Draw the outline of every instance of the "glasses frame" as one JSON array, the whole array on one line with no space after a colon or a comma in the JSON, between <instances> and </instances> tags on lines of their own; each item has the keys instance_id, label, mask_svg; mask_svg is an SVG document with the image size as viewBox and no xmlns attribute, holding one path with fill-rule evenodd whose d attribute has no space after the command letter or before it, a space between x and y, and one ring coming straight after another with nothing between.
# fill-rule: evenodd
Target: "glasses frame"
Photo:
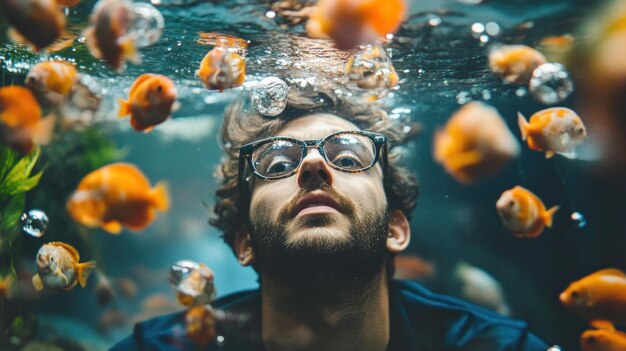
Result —
<instances>
[{"instance_id":1,"label":"glasses frame","mask_svg":"<svg viewBox=\"0 0 626 351\"><path fill-rule=\"evenodd\" d=\"M387 138L383 135L378 133L366 131L338 131L330 134L320 139L302 140L285 136L276 136L262 139L242 146L239 150L239 184L246 183L244 177L246 162L255 175L261 179L266 180L275 180L289 177L298 172L302 162L308 153L308 149L315 146L328 165L337 170L349 173L362 173L373 167L382 158L383 175L387 167ZM323 149L325 143L333 137L340 134L353 134L367 137L372 140L375 146L375 152L374 159L370 165L360 170L351 170L343 169L329 161ZM285 140L299 145L301 149L301 156L298 164L293 170L280 176L270 177L260 174L253 165L252 156L259 146L278 140Z\"/></svg>"}]
</instances>

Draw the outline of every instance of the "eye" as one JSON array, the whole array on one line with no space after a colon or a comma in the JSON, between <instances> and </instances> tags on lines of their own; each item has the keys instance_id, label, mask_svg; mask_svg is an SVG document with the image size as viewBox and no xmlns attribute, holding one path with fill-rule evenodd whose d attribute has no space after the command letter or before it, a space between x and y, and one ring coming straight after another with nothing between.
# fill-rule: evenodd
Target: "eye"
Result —
<instances>
[{"instance_id":1,"label":"eye","mask_svg":"<svg viewBox=\"0 0 626 351\"><path fill-rule=\"evenodd\" d=\"M157 92L161 93L163 91L163 87L160 85L158 85L156 89L157 91Z\"/></svg>"},{"instance_id":2,"label":"eye","mask_svg":"<svg viewBox=\"0 0 626 351\"><path fill-rule=\"evenodd\" d=\"M295 169L295 164L291 162L284 160L280 161L276 161L269 165L266 169L265 174L269 176L282 174L287 173Z\"/></svg>"},{"instance_id":3,"label":"eye","mask_svg":"<svg viewBox=\"0 0 626 351\"><path fill-rule=\"evenodd\" d=\"M577 291L573 291L572 293L571 291L571 296L573 299L577 299L581 296L580 295Z\"/></svg>"},{"instance_id":4,"label":"eye","mask_svg":"<svg viewBox=\"0 0 626 351\"><path fill-rule=\"evenodd\" d=\"M50 257L50 261L52 262L56 261L54 259L54 257Z\"/></svg>"},{"instance_id":5,"label":"eye","mask_svg":"<svg viewBox=\"0 0 626 351\"><path fill-rule=\"evenodd\" d=\"M510 209L511 208L514 207L515 203L515 202L514 200L510 200L507 205Z\"/></svg>"},{"instance_id":6,"label":"eye","mask_svg":"<svg viewBox=\"0 0 626 351\"><path fill-rule=\"evenodd\" d=\"M337 166L343 169L360 169L365 167L359 158L345 151L344 153L337 155L332 162Z\"/></svg>"}]
</instances>

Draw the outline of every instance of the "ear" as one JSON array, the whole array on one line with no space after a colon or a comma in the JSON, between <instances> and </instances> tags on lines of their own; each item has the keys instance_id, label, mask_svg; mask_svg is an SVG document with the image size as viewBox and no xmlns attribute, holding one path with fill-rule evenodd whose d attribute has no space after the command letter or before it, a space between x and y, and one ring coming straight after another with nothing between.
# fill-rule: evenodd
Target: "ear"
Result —
<instances>
[{"instance_id":1,"label":"ear","mask_svg":"<svg viewBox=\"0 0 626 351\"><path fill-rule=\"evenodd\" d=\"M403 212L399 210L393 210L390 214L390 218L389 229L386 244L387 250L391 253L399 253L408 247L411 235L409 222Z\"/></svg>"},{"instance_id":2,"label":"ear","mask_svg":"<svg viewBox=\"0 0 626 351\"><path fill-rule=\"evenodd\" d=\"M237 256L239 263L243 266L248 266L254 263L255 258L253 250L251 244L249 233L246 231L241 231L236 234L234 245L235 252Z\"/></svg>"}]
</instances>

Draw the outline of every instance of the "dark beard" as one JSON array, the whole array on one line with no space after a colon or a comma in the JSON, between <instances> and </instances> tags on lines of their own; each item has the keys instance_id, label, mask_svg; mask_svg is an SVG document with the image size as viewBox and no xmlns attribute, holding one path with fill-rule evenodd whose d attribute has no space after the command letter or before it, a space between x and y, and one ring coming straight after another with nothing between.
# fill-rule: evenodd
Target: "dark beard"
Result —
<instances>
[{"instance_id":1,"label":"dark beard","mask_svg":"<svg viewBox=\"0 0 626 351\"><path fill-rule=\"evenodd\" d=\"M386 240L389 228L389 215L387 209L381 209L379 213L365 213L363 218L357 218L354 213L354 206L351 201L340 196L336 192L322 188L328 192L331 192L340 203L345 202L343 208L352 209L345 214L353 220L349 227L349 240L317 240L305 241L287 245L286 240L287 236L285 222L267 217L262 217L252 221L252 227L250 231L251 244L254 251L257 271L266 273L278 278L297 284L301 279L303 284L313 280L371 279L379 274L387 261ZM335 219L329 215L319 215L307 217L303 227L313 230L325 227Z\"/></svg>"}]
</instances>

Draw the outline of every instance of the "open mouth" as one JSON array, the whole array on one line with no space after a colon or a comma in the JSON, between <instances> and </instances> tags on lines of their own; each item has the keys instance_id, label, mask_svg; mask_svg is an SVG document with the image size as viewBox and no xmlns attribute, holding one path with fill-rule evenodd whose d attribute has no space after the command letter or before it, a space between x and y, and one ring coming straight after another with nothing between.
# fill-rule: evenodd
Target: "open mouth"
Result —
<instances>
[{"instance_id":1,"label":"open mouth","mask_svg":"<svg viewBox=\"0 0 626 351\"><path fill-rule=\"evenodd\" d=\"M298 203L294 212L296 217L310 215L323 214L340 213L339 206L338 202L328 195L322 192L315 193L311 193L307 195L302 199Z\"/></svg>"}]
</instances>

